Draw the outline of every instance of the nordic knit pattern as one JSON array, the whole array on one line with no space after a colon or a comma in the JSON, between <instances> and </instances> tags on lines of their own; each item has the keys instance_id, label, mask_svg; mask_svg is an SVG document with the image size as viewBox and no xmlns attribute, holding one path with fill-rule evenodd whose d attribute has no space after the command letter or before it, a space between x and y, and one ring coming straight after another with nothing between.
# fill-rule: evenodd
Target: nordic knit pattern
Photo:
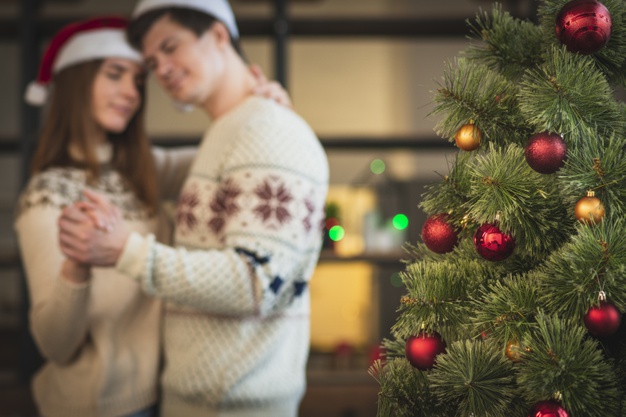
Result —
<instances>
[{"instance_id":1,"label":"nordic knit pattern","mask_svg":"<svg viewBox=\"0 0 626 417\"><path fill-rule=\"evenodd\" d=\"M117 268L139 280L146 291L170 301L165 314L165 345L166 367L163 380L165 417L174 416L177 403L186 409L196 407L199 415L208 415L210 410L220 409L220 417L230 410L238 415L242 412L269 407L268 415L291 416L304 391L306 362L309 343L309 304L308 283L318 258L322 238L321 227L328 182L327 159L316 137L306 123L293 112L265 99L252 97L216 121L205 136L179 199L175 237L177 248L170 248L134 234L129 238Z\"/></svg>"},{"instance_id":2,"label":"nordic knit pattern","mask_svg":"<svg viewBox=\"0 0 626 417\"><path fill-rule=\"evenodd\" d=\"M113 268L93 268L91 278L85 283L71 283L60 275L64 257L59 248L57 220L63 207L82 199L82 190L87 187L86 172L77 168L51 168L32 177L18 200L15 226L27 279L31 304L30 317L30 328L39 349L48 361L34 378L33 387L36 402L41 414L47 417L115 417L143 409L157 401L157 386L160 358L161 303L145 295L137 284L129 280ZM143 234L156 233L157 219L149 215L118 174L109 167L103 166L99 181L88 187L103 194L121 209L126 220L134 231ZM175 171L187 172L190 153L180 153L181 157L177 164L167 153L157 151L163 175L173 178L180 177ZM170 181L169 187L181 186Z\"/></svg>"}]
</instances>

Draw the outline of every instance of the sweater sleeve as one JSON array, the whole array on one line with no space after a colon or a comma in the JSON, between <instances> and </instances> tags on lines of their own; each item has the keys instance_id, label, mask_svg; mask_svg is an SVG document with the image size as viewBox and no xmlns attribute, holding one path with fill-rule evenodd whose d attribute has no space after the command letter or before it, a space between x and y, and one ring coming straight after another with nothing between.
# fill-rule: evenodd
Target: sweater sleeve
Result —
<instances>
[{"instance_id":1,"label":"sweater sleeve","mask_svg":"<svg viewBox=\"0 0 626 417\"><path fill-rule=\"evenodd\" d=\"M59 208L48 206L37 206L29 209L17 219L15 227L27 280L31 306L29 314L30 328L37 345L44 357L54 362L65 363L70 362L84 342L87 335L88 321L87 311L89 296L89 283L78 284L70 282L61 276L61 270L64 259L58 244L57 220L60 213Z\"/></svg>"},{"instance_id":2,"label":"sweater sleeve","mask_svg":"<svg viewBox=\"0 0 626 417\"><path fill-rule=\"evenodd\" d=\"M189 170L197 151L197 147L193 146L168 149L154 146L152 149L155 160L161 197L168 200L177 199L184 182L189 172Z\"/></svg>"},{"instance_id":3,"label":"sweater sleeve","mask_svg":"<svg viewBox=\"0 0 626 417\"><path fill-rule=\"evenodd\" d=\"M312 157L307 147L295 144L282 153L274 152L275 142L283 143L290 138L272 136L276 131L265 128L263 137L252 130L225 158L223 171L212 197L197 206L210 207L213 217L201 223L207 227L206 233L215 233L221 244L219 249L173 248L156 243L153 238L134 235L129 239L118 263L118 269L140 281L148 293L179 305L199 309L209 313L234 316L264 315L282 311L304 293L318 257L321 240L319 228L305 226L322 222L327 185L327 167L324 153L319 151L319 166L307 171L301 160ZM185 186L186 192L210 187L203 175L192 176ZM185 234L184 216L180 215L177 235ZM303 172L297 171L299 165Z\"/></svg>"}]
</instances>

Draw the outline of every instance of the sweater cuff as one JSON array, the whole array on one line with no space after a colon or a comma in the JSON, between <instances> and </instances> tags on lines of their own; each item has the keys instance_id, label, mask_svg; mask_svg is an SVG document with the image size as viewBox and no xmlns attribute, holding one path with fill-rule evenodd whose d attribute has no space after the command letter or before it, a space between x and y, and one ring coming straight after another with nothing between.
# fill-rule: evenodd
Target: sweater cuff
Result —
<instances>
[{"instance_id":1,"label":"sweater cuff","mask_svg":"<svg viewBox=\"0 0 626 417\"><path fill-rule=\"evenodd\" d=\"M56 292L59 299L66 303L71 303L75 300L84 297L88 293L91 283L90 279L82 283L69 281L69 280L62 276L59 276L58 283L56 287Z\"/></svg>"},{"instance_id":2,"label":"sweater cuff","mask_svg":"<svg viewBox=\"0 0 626 417\"><path fill-rule=\"evenodd\" d=\"M141 274L146 262L146 258L155 239L154 235L149 235L145 237L136 232L132 232L128 238L121 254L115 266L117 270L133 279L138 280L141 278Z\"/></svg>"}]
</instances>

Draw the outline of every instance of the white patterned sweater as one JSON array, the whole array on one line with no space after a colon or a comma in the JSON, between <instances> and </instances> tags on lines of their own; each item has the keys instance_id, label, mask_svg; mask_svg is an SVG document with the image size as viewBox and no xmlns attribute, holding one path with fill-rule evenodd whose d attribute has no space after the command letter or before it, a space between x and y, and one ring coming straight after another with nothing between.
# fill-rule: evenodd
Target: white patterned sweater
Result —
<instances>
[{"instance_id":1,"label":"white patterned sweater","mask_svg":"<svg viewBox=\"0 0 626 417\"><path fill-rule=\"evenodd\" d=\"M298 403L305 389L305 366L308 353L310 304L307 286L318 259L322 238L321 227L328 184L328 165L326 156L316 136L305 122L293 112L267 99L251 97L213 123L203 140L179 199L176 216L175 249L157 243L153 240L132 233L118 262L118 269L137 279L147 292L167 300L164 331L165 369L163 380L164 399L163 416L175 415L176 404L195 406L199 416L212 409L245 411L262 408L280 410L282 405ZM275 417L284 415L276 410Z\"/></svg>"},{"instance_id":2,"label":"white patterned sweater","mask_svg":"<svg viewBox=\"0 0 626 417\"><path fill-rule=\"evenodd\" d=\"M145 295L139 286L112 268L93 268L91 278L85 283L72 283L62 277L60 272L64 257L59 248L57 220L63 207L82 199L82 190L87 187L86 173L83 169L70 167L48 169L33 176L20 196L16 209L15 227L27 278L30 300L30 328L39 349L47 361L34 378L33 391L39 412L47 417L115 417L142 409L157 402L157 382L160 364L161 303ZM111 146L101 146L97 154L102 165L99 181L89 187L103 194L121 209L126 220L135 231L142 234L155 233L158 219L149 215L118 173L106 165L111 155ZM155 150L160 179L159 184L164 197L174 197L187 173L195 150L179 149L169 152Z\"/></svg>"}]
</instances>

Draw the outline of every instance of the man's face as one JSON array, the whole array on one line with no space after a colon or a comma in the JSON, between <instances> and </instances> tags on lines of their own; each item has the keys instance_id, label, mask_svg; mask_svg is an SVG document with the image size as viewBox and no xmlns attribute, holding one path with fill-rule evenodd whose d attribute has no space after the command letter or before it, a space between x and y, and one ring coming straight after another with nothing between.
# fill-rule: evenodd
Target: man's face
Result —
<instances>
[{"instance_id":1,"label":"man's face","mask_svg":"<svg viewBox=\"0 0 626 417\"><path fill-rule=\"evenodd\" d=\"M174 100L187 104L203 105L210 99L224 71L224 49L212 29L207 30L202 36L197 37L195 33L172 20L169 15L165 15L155 22L143 38L142 52L148 69L154 73L159 83Z\"/></svg>"}]
</instances>

